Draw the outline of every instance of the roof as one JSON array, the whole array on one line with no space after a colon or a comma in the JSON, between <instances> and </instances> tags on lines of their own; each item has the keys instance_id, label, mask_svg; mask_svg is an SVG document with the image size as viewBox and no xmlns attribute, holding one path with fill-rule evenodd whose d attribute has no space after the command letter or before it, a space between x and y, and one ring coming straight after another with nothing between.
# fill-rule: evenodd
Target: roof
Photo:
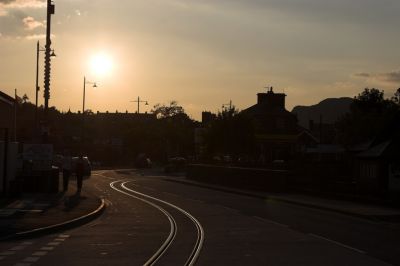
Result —
<instances>
[{"instance_id":1,"label":"roof","mask_svg":"<svg viewBox=\"0 0 400 266\"><path fill-rule=\"evenodd\" d=\"M266 140L283 141L296 141L297 139L297 134L256 134L255 137L260 140Z\"/></svg>"},{"instance_id":2,"label":"roof","mask_svg":"<svg viewBox=\"0 0 400 266\"><path fill-rule=\"evenodd\" d=\"M315 148L308 148L306 151L306 153L312 153L329 154L345 153L345 148L340 145L330 144L320 144Z\"/></svg>"},{"instance_id":3,"label":"roof","mask_svg":"<svg viewBox=\"0 0 400 266\"><path fill-rule=\"evenodd\" d=\"M253 115L267 115L265 114L272 115L283 115L281 114L288 116L295 116L295 115L283 108L272 108L267 105L261 104L256 104L244 110L243 109L242 113Z\"/></svg>"},{"instance_id":4,"label":"roof","mask_svg":"<svg viewBox=\"0 0 400 266\"><path fill-rule=\"evenodd\" d=\"M302 135L306 135L308 136L317 143L319 143L319 140L311 133L306 129L302 128L304 127L298 126L298 130L301 130L299 134L298 133L298 137L299 139Z\"/></svg>"},{"instance_id":5,"label":"roof","mask_svg":"<svg viewBox=\"0 0 400 266\"><path fill-rule=\"evenodd\" d=\"M384 153L391 144L392 142L392 140L388 140L377 145L373 146L369 149L365 151L358 154L357 157L366 158L373 158L380 157L384 155Z\"/></svg>"},{"instance_id":6,"label":"roof","mask_svg":"<svg viewBox=\"0 0 400 266\"><path fill-rule=\"evenodd\" d=\"M1 91L0 92L0 102L4 102L12 106L13 104L14 106L15 99L12 97Z\"/></svg>"}]
</instances>

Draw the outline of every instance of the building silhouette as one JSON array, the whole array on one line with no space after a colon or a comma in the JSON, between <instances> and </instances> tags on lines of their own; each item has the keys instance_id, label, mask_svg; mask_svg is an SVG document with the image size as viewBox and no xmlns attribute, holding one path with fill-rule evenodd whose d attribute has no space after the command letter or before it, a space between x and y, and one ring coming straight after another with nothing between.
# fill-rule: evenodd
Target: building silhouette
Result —
<instances>
[{"instance_id":1,"label":"building silhouette","mask_svg":"<svg viewBox=\"0 0 400 266\"><path fill-rule=\"evenodd\" d=\"M267 93L257 93L257 103L254 105L242 111L243 114L252 119L255 127L255 136L259 154L259 160L267 162L271 162L275 160L288 160L295 154L299 132L297 124L297 118L298 117L285 109L285 100L286 94L282 93L274 93L272 86Z\"/></svg>"}]
</instances>

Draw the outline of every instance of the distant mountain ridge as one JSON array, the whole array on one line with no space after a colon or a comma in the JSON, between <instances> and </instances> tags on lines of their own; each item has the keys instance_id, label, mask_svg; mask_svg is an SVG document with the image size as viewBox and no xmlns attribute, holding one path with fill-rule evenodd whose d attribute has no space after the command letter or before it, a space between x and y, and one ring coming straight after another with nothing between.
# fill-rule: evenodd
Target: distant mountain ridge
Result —
<instances>
[{"instance_id":1,"label":"distant mountain ridge","mask_svg":"<svg viewBox=\"0 0 400 266\"><path fill-rule=\"evenodd\" d=\"M319 123L322 116L322 123L335 123L337 120L339 118L350 110L350 105L354 99L347 97L342 97L340 98L330 98L323 100L316 105L306 106L295 106L291 112L297 115L299 125L309 129L309 121L312 120L316 123Z\"/></svg>"}]
</instances>

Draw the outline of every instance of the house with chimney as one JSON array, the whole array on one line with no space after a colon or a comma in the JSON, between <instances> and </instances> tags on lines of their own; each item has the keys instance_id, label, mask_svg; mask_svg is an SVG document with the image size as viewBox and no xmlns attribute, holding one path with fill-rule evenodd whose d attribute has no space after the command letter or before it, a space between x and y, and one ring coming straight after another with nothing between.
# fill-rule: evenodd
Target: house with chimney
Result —
<instances>
[{"instance_id":1,"label":"house with chimney","mask_svg":"<svg viewBox=\"0 0 400 266\"><path fill-rule=\"evenodd\" d=\"M285 102L286 94L282 93L274 93L272 86L267 92L259 93L257 95L257 103L254 105L242 111L243 114L252 119L255 129L257 146L260 159L266 162L266 163L278 160L288 161L296 152L298 145L299 129L297 123L297 116L285 109Z\"/></svg>"}]
</instances>

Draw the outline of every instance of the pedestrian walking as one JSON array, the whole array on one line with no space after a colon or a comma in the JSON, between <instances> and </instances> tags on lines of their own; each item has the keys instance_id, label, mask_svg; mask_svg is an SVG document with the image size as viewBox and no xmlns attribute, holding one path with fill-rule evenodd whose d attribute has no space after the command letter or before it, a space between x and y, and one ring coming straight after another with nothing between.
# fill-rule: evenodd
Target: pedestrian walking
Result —
<instances>
[{"instance_id":1,"label":"pedestrian walking","mask_svg":"<svg viewBox=\"0 0 400 266\"><path fill-rule=\"evenodd\" d=\"M76 168L77 186L77 194L79 195L81 193L83 177L84 174L85 162L82 155L80 155L76 163Z\"/></svg>"},{"instance_id":2,"label":"pedestrian walking","mask_svg":"<svg viewBox=\"0 0 400 266\"><path fill-rule=\"evenodd\" d=\"M68 189L69 179L71 175L72 165L72 159L69 153L65 153L65 154L63 157L62 163L63 181L63 190L65 193Z\"/></svg>"}]
</instances>

